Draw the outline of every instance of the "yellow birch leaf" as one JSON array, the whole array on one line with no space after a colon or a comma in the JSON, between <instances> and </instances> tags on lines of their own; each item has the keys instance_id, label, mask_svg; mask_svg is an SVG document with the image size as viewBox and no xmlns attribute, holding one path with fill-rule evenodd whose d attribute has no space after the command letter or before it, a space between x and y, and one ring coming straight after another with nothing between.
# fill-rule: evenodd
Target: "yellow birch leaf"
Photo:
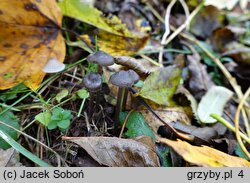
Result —
<instances>
[{"instance_id":1,"label":"yellow birch leaf","mask_svg":"<svg viewBox=\"0 0 250 183\"><path fill-rule=\"evenodd\" d=\"M12 87L22 82L31 89L37 89L46 74L41 70L45 66L49 59L54 58L61 62L63 62L65 55L65 44L59 28L61 25L62 15L57 5L55 0L10 0L0 0L0 25L1 29L0 34L0 90L7 89Z\"/></svg>"},{"instance_id":2,"label":"yellow birch leaf","mask_svg":"<svg viewBox=\"0 0 250 183\"><path fill-rule=\"evenodd\" d=\"M166 139L160 138L159 141L168 145L172 147L177 153L183 157L183 159L189 162L199 166L208 167L250 167L250 162L242 158L237 157L229 155L225 153L207 146L200 146L202 147L197 146L193 146L186 142L180 140L174 141Z\"/></svg>"}]
</instances>

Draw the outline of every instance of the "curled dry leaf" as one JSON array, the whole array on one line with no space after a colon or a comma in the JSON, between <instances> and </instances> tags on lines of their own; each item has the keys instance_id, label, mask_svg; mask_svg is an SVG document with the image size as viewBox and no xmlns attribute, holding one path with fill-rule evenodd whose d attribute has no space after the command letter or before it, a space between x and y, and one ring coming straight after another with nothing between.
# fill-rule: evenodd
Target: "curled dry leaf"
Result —
<instances>
[{"instance_id":1,"label":"curled dry leaf","mask_svg":"<svg viewBox=\"0 0 250 183\"><path fill-rule=\"evenodd\" d=\"M160 68L150 63L146 60L139 60L129 56L116 56L115 59L115 63L126 67L130 69L136 70L135 71L139 74L146 75L157 70Z\"/></svg>"},{"instance_id":2,"label":"curled dry leaf","mask_svg":"<svg viewBox=\"0 0 250 183\"><path fill-rule=\"evenodd\" d=\"M194 97L187 89L180 85L177 89L175 93L175 95L184 95L190 103L190 105L192 109L192 111L194 115L195 119L199 121L198 115L197 112L198 105L196 99Z\"/></svg>"},{"instance_id":3,"label":"curled dry leaf","mask_svg":"<svg viewBox=\"0 0 250 183\"><path fill-rule=\"evenodd\" d=\"M211 127L198 127L190 125L188 125L181 123L177 121L173 122L172 122L168 125L170 125L174 128L180 132L185 132L183 133L189 134L193 136L194 136L193 141L194 144L197 145L205 144L209 144L211 140L218 137L218 134L216 130Z\"/></svg>"},{"instance_id":4,"label":"curled dry leaf","mask_svg":"<svg viewBox=\"0 0 250 183\"><path fill-rule=\"evenodd\" d=\"M190 163L200 166L207 167L250 167L250 162L242 158L232 156L217 150L207 146L200 146L202 147L197 146L193 146L188 143L184 141L179 140L175 141L170 140L161 138L159 141L168 145L172 147L179 155L183 157L183 159Z\"/></svg>"},{"instance_id":5,"label":"curled dry leaf","mask_svg":"<svg viewBox=\"0 0 250 183\"><path fill-rule=\"evenodd\" d=\"M147 136L142 136L135 139L124 139L113 137L64 137L63 140L68 140L77 144L87 151L89 155L99 163L107 166L114 167L156 167L160 166L159 163L158 157L156 153L155 145L151 138Z\"/></svg>"},{"instance_id":6,"label":"curled dry leaf","mask_svg":"<svg viewBox=\"0 0 250 183\"><path fill-rule=\"evenodd\" d=\"M62 15L57 5L55 0L44 0L40 1L34 0L0 0L0 25L1 29L0 34L0 89L7 89L12 87L19 83L24 82L25 85L33 89L36 89L42 81L45 75L42 69L46 64L50 58L56 58L59 62L63 62L65 54L65 43L58 27L61 26ZM15 11L13 11L13 7L15 7Z\"/></svg>"}]
</instances>

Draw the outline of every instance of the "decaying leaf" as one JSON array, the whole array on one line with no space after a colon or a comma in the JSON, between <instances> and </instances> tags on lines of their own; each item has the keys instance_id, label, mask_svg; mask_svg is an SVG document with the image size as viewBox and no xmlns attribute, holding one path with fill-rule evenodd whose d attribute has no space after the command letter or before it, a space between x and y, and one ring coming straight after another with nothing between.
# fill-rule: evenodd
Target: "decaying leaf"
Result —
<instances>
[{"instance_id":1,"label":"decaying leaf","mask_svg":"<svg viewBox=\"0 0 250 183\"><path fill-rule=\"evenodd\" d=\"M188 62L188 68L190 72L189 86L190 90L190 91L195 97L196 98L200 99L209 88L214 85L213 81L212 81L210 76L208 74L206 69L206 65L200 63L200 57L198 53L195 53L195 54L187 56Z\"/></svg>"},{"instance_id":2,"label":"decaying leaf","mask_svg":"<svg viewBox=\"0 0 250 183\"><path fill-rule=\"evenodd\" d=\"M36 89L42 81L45 74L41 69L45 66L49 59L56 58L59 62L63 62L65 54L65 46L63 38L58 27L61 26L62 15L57 5L55 0L44 0L40 1L34 0L14 0L10 1L6 0L0 0L0 24L1 28L0 35L0 89L7 89L12 87L19 83L24 82L25 85L33 89ZM13 7L15 7L15 11L13 11Z\"/></svg>"},{"instance_id":3,"label":"decaying leaf","mask_svg":"<svg viewBox=\"0 0 250 183\"><path fill-rule=\"evenodd\" d=\"M193 141L194 144L196 145L209 144L211 140L218 137L217 131L211 127L198 127L190 125L188 125L181 123L177 121L174 121L168 124L180 132L194 136Z\"/></svg>"},{"instance_id":4,"label":"decaying leaf","mask_svg":"<svg viewBox=\"0 0 250 183\"><path fill-rule=\"evenodd\" d=\"M144 34L140 35L131 33L124 24L122 24L121 20L116 16L111 15L106 18L100 11L93 7L89 6L86 2L78 0L63 0L59 2L60 9L61 8L64 15L71 17L97 27L99 29L97 34L98 42L93 44L98 44L100 49L114 56L117 55L130 55L134 54L144 47L148 40L150 36ZM88 35L81 36L86 40L90 40Z\"/></svg>"},{"instance_id":5,"label":"decaying leaf","mask_svg":"<svg viewBox=\"0 0 250 183\"><path fill-rule=\"evenodd\" d=\"M202 147L197 146L193 146L188 143L184 141L179 140L175 141L170 140L161 138L159 141L168 145L172 147L177 153L183 157L186 161L199 166L208 167L250 167L250 162L242 158L232 156L217 150L207 146L200 146Z\"/></svg>"},{"instance_id":6,"label":"decaying leaf","mask_svg":"<svg viewBox=\"0 0 250 183\"><path fill-rule=\"evenodd\" d=\"M191 32L197 36L199 36L203 38L206 38L210 36L214 30L222 25L222 22L223 18L222 14L216 7L212 6L206 6L193 20L191 24Z\"/></svg>"},{"instance_id":7,"label":"decaying leaf","mask_svg":"<svg viewBox=\"0 0 250 183\"><path fill-rule=\"evenodd\" d=\"M197 112L198 105L196 99L194 97L187 89L180 85L177 89L175 93L175 95L184 95L190 103L190 107L192 108L192 111L194 115L195 119L199 121L199 120Z\"/></svg>"},{"instance_id":8,"label":"decaying leaf","mask_svg":"<svg viewBox=\"0 0 250 183\"><path fill-rule=\"evenodd\" d=\"M179 121L190 126L191 122L190 118L191 119L182 107L169 107L161 108L159 107L158 109L154 109L155 113L162 119L167 123L169 123L173 121ZM146 121L154 132L156 134L157 134L158 128L163 125L163 123L153 115L150 111L146 110L140 110L141 115L142 114Z\"/></svg>"},{"instance_id":9,"label":"decaying leaf","mask_svg":"<svg viewBox=\"0 0 250 183\"><path fill-rule=\"evenodd\" d=\"M172 102L172 98L176 90L180 80L181 76L181 71L178 67L174 66L169 66L160 69L150 74L145 81L143 86L141 90L139 91L138 95L139 95L144 98L149 99L153 101L158 104L167 106L171 104Z\"/></svg>"},{"instance_id":10,"label":"decaying leaf","mask_svg":"<svg viewBox=\"0 0 250 183\"><path fill-rule=\"evenodd\" d=\"M139 60L129 56L116 56L115 59L115 63L126 67L135 71L139 74L145 75L155 71L160 68L156 66L149 62L145 60Z\"/></svg>"},{"instance_id":11,"label":"decaying leaf","mask_svg":"<svg viewBox=\"0 0 250 183\"><path fill-rule=\"evenodd\" d=\"M224 87L218 86L213 86L213 87L209 89L207 93L203 97L200 102L198 106L197 113L201 122L206 123L215 123L216 121L214 118L210 117L210 114L216 114L220 116L222 115L224 108L225 105L233 95L233 92Z\"/></svg>"},{"instance_id":12,"label":"decaying leaf","mask_svg":"<svg viewBox=\"0 0 250 183\"><path fill-rule=\"evenodd\" d=\"M64 137L63 140L68 140L77 144L87 151L89 155L99 163L107 166L114 167L159 167L159 161L156 152L155 145L151 138L147 136L143 136L135 139L124 139L113 137Z\"/></svg>"},{"instance_id":13,"label":"decaying leaf","mask_svg":"<svg viewBox=\"0 0 250 183\"><path fill-rule=\"evenodd\" d=\"M1 153L0 160L0 167L17 167L21 166L21 162L20 164L17 160L17 153L15 149L11 148L10 148L6 150L0 149L0 155Z\"/></svg>"}]
</instances>

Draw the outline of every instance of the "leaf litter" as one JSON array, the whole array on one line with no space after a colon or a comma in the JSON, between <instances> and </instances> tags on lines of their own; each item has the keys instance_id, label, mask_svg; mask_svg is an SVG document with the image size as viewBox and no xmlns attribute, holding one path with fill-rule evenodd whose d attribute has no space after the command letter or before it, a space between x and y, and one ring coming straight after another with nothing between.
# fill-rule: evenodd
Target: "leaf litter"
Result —
<instances>
[{"instance_id":1,"label":"leaf litter","mask_svg":"<svg viewBox=\"0 0 250 183\"><path fill-rule=\"evenodd\" d=\"M0 83L1 94L0 116L5 123L5 115L10 115L9 108L14 110L12 122L17 115L20 120L20 127L29 137L13 135L33 153L40 154L40 158L54 165L58 163L45 148L39 148L40 144L33 144L30 140L31 136L36 136L39 142L49 142L54 151L67 159L62 166L144 166L148 167L169 166L200 166L219 167L249 166L243 151L237 144L233 133L216 120L210 117L211 113L218 115L230 122L234 121L234 115L242 93L248 89L248 67L249 55L246 51L249 45L249 26L244 18L246 7L242 0L238 5L229 3L222 6L210 5L192 13L191 24L183 21L186 17L178 7L172 9L170 16L170 26L176 38L161 50L160 39L164 30L160 26L169 3L156 1L143 3L109 2L109 7L103 6L98 0L93 4L78 0L62 0L57 5L55 1L13 1L9 4L4 0L0 9L1 26L0 41ZM128 102L119 101L117 90L109 84L109 77L116 72L125 72L132 69L140 76L139 82L128 87ZM116 60L114 65L102 67L85 61L89 54L99 50L104 51ZM94 94L83 85L82 78L92 73L102 76L100 90ZM249 134L246 115L249 104L247 100L240 119L240 129L242 134ZM125 126L124 131L116 127L115 108L120 103L124 106L120 120ZM17 20L20 25L12 24L10 6L16 7L22 18ZM31 161L22 157L20 162L25 165L34 165ZM27 88L19 87L18 83L23 83L34 92L29 94ZM234 90L238 82L242 87L242 91ZM116 138L121 130L123 138ZM194 7L188 3L188 7L191 12ZM189 26L186 30L177 27ZM237 78L231 81L231 74ZM238 98L232 97L235 91ZM232 11L220 11L224 8ZM5 134L12 135L6 129ZM200 7L198 0L195 6ZM227 83L233 83L232 88ZM28 19L32 15L34 20ZM44 87L35 91L40 86ZM64 49L67 42L67 50ZM148 48L153 49L149 53ZM172 25L177 28L176 32ZM228 128L229 124L224 123Z\"/></svg>"}]
</instances>

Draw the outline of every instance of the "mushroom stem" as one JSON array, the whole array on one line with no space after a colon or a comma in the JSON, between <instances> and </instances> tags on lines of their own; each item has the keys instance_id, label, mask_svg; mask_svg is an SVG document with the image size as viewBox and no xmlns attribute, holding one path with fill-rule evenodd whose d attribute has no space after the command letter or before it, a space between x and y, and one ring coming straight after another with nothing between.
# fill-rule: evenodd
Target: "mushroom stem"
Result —
<instances>
[{"instance_id":1,"label":"mushroom stem","mask_svg":"<svg viewBox=\"0 0 250 183\"><path fill-rule=\"evenodd\" d=\"M127 97L128 93L128 89L125 87L119 87L118 92L117 105L116 103L115 118L116 126L120 125L119 124L119 116L120 112L125 110L126 106Z\"/></svg>"}]
</instances>

